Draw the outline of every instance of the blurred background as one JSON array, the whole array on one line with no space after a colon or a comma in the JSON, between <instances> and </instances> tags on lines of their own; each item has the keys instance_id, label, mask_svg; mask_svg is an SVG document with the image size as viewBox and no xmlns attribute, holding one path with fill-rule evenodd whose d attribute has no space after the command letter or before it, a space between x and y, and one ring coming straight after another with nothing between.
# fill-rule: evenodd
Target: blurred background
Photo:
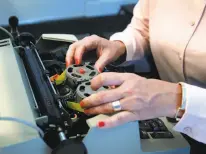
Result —
<instances>
[{"instance_id":1,"label":"blurred background","mask_svg":"<svg viewBox=\"0 0 206 154\"><path fill-rule=\"evenodd\" d=\"M42 33L70 33L80 35L93 34L97 34L102 36L109 37L110 33L123 30L130 20L133 7L139 0L0 0L0 26L3 26L8 29L8 18L11 16L16 16L19 18L20 30L23 31L28 31L32 33L38 38Z\"/></svg>"},{"instance_id":2,"label":"blurred background","mask_svg":"<svg viewBox=\"0 0 206 154\"><path fill-rule=\"evenodd\" d=\"M10 28L8 24L8 20L10 16L17 16L19 20L19 26L18 28L20 32L28 32L32 34L37 39L43 34L47 33L62 34L74 34L78 39L82 39L86 36L94 34L109 39L110 36L116 32L124 30L131 20L133 14L133 10L134 6L138 3L138 0L0 0L0 25L10 31ZM143 59L136 64L139 72L143 72L146 70L150 70L149 64ZM147 57L151 62L152 57ZM153 62L151 65L153 66Z\"/></svg>"}]
</instances>

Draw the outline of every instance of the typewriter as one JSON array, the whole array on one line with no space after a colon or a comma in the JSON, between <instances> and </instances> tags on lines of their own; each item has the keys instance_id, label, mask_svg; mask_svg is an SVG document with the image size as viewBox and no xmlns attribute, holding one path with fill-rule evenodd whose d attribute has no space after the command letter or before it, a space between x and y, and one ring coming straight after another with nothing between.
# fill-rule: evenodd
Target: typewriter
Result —
<instances>
[{"instance_id":1,"label":"typewriter","mask_svg":"<svg viewBox=\"0 0 206 154\"><path fill-rule=\"evenodd\" d=\"M175 123L169 122L167 118L162 117L143 121L135 121L110 129L99 129L95 127L89 128L87 120L93 118L99 115L88 116L81 112L81 109L75 108L81 100L95 92L90 88L90 80L99 73L94 69L95 56L90 55L84 58L83 64L77 65L73 64L67 68L65 66L65 56L68 48L77 38L73 35L43 34L39 40L35 40L31 33L19 33L14 27L9 36L9 37L0 40L0 130L0 154L20 154L24 153L37 154L47 154L54 153L62 154L66 153L75 154L143 154L189 154L190 148L187 142L181 134L172 130ZM113 66L107 66L104 71L127 72L127 67L120 68ZM104 90L109 87L103 87L98 90Z\"/></svg>"}]
</instances>

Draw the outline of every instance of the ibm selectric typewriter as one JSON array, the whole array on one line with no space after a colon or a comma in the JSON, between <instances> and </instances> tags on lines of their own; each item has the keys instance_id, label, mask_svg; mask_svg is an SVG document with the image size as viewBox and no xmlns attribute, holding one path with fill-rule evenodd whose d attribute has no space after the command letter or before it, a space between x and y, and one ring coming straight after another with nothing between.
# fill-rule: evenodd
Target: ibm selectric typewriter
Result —
<instances>
[{"instance_id":1,"label":"ibm selectric typewriter","mask_svg":"<svg viewBox=\"0 0 206 154\"><path fill-rule=\"evenodd\" d=\"M88 126L87 120L107 116L105 115L86 116L78 105L81 100L95 92L90 87L90 80L99 73L94 69L95 56L88 55L84 57L81 65L72 65L67 68L65 66L65 55L70 44L78 39L73 35L61 34L44 34L37 40L29 33L21 33L17 31L18 20L14 17L10 19L11 33L2 28L0 30L0 36L4 36L0 41L0 137L0 154L20 154L24 153L35 154L48 154L52 153L65 154L146 154L189 154L190 149L189 145L182 135L171 128L176 124L171 122L164 117L142 121L131 122L111 129L100 129ZM118 66L112 65L105 67L105 71L127 72L132 66ZM103 87L98 90L106 90L108 87Z\"/></svg>"}]
</instances>

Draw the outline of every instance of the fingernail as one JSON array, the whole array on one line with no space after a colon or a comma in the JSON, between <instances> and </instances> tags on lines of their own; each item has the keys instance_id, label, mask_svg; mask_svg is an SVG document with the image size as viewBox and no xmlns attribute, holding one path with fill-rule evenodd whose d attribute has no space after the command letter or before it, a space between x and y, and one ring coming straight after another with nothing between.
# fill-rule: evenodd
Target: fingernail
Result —
<instances>
[{"instance_id":1,"label":"fingernail","mask_svg":"<svg viewBox=\"0 0 206 154\"><path fill-rule=\"evenodd\" d=\"M115 86L111 86L111 88L115 89L116 87Z\"/></svg>"},{"instance_id":2,"label":"fingernail","mask_svg":"<svg viewBox=\"0 0 206 154\"><path fill-rule=\"evenodd\" d=\"M66 62L66 67L70 66L69 65L69 62Z\"/></svg>"},{"instance_id":3,"label":"fingernail","mask_svg":"<svg viewBox=\"0 0 206 154\"><path fill-rule=\"evenodd\" d=\"M84 110L85 115L86 114L89 114L89 111L88 110Z\"/></svg>"},{"instance_id":4,"label":"fingernail","mask_svg":"<svg viewBox=\"0 0 206 154\"><path fill-rule=\"evenodd\" d=\"M98 127L100 127L100 128L105 126L105 122L101 121L99 122L98 123Z\"/></svg>"},{"instance_id":5,"label":"fingernail","mask_svg":"<svg viewBox=\"0 0 206 154\"><path fill-rule=\"evenodd\" d=\"M75 64L78 65L80 64L80 60L79 59L75 59Z\"/></svg>"},{"instance_id":6,"label":"fingernail","mask_svg":"<svg viewBox=\"0 0 206 154\"><path fill-rule=\"evenodd\" d=\"M82 100L80 103L81 108L82 107L84 106L84 102Z\"/></svg>"},{"instance_id":7,"label":"fingernail","mask_svg":"<svg viewBox=\"0 0 206 154\"><path fill-rule=\"evenodd\" d=\"M101 73L102 71L101 67L100 69L99 67L98 72Z\"/></svg>"},{"instance_id":8,"label":"fingernail","mask_svg":"<svg viewBox=\"0 0 206 154\"><path fill-rule=\"evenodd\" d=\"M75 59L75 64L78 65L78 59Z\"/></svg>"}]
</instances>

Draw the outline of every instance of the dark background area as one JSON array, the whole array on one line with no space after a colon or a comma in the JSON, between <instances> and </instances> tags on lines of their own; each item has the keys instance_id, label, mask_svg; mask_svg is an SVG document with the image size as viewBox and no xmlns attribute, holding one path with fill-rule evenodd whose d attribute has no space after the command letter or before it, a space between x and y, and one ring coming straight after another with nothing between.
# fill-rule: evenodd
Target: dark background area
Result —
<instances>
[{"instance_id":1,"label":"dark background area","mask_svg":"<svg viewBox=\"0 0 206 154\"><path fill-rule=\"evenodd\" d=\"M86 17L71 19L64 19L52 21L46 21L37 23L29 24L19 25L19 28L18 28L20 32L28 32L34 35L37 40L43 33L49 33L68 34L72 34L76 35L79 39L83 38L85 36L94 34L107 38L109 38L113 33L124 30L131 20L133 8L135 4L130 4L132 5L127 5L123 6L119 12L119 14L111 16L93 17L86 18ZM9 26L4 27L8 30L10 30Z\"/></svg>"}]
</instances>

